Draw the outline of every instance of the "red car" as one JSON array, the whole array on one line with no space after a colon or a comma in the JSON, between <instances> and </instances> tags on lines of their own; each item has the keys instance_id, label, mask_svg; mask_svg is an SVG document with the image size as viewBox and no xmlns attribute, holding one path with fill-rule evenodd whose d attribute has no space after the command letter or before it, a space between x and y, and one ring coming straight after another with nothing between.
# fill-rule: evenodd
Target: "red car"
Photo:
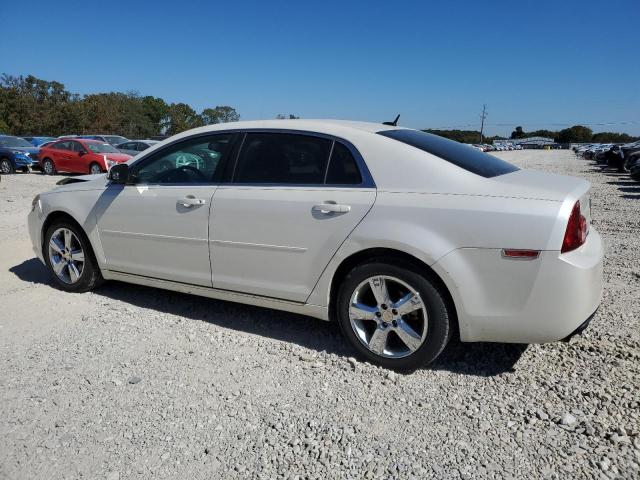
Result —
<instances>
[{"instance_id":1,"label":"red car","mask_svg":"<svg viewBox=\"0 0 640 480\"><path fill-rule=\"evenodd\" d=\"M75 138L73 139L61 139L40 149L39 156L39 163L44 173L50 175L60 172L98 174L107 171L111 166L128 161L132 156L120 153L117 149L107 143L95 140Z\"/></svg>"}]
</instances>

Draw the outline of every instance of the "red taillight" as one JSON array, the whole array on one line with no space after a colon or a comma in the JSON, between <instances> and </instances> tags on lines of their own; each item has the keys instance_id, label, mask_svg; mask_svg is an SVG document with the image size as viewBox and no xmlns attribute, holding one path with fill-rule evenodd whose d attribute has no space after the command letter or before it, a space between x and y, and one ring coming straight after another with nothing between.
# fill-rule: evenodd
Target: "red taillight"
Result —
<instances>
[{"instance_id":1,"label":"red taillight","mask_svg":"<svg viewBox=\"0 0 640 480\"><path fill-rule=\"evenodd\" d=\"M507 249L502 249L502 253L504 257L516 259L534 259L538 258L540 252L536 250Z\"/></svg>"},{"instance_id":2,"label":"red taillight","mask_svg":"<svg viewBox=\"0 0 640 480\"><path fill-rule=\"evenodd\" d=\"M586 239L588 231L588 227L586 219L581 213L579 200L574 206L570 215L567 226L561 250L561 253L565 253L573 250L583 245Z\"/></svg>"}]
</instances>

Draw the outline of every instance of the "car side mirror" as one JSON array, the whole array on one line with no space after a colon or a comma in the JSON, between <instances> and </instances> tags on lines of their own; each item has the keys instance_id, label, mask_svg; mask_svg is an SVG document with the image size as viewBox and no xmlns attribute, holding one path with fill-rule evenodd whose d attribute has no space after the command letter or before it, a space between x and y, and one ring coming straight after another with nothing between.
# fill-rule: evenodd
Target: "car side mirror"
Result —
<instances>
[{"instance_id":1,"label":"car side mirror","mask_svg":"<svg viewBox=\"0 0 640 480\"><path fill-rule=\"evenodd\" d=\"M79 151L78 154L79 156L83 156L86 152L84 151Z\"/></svg>"},{"instance_id":2,"label":"car side mirror","mask_svg":"<svg viewBox=\"0 0 640 480\"><path fill-rule=\"evenodd\" d=\"M117 184L126 184L129 178L129 168L128 164L124 163L120 163L111 167L108 173L108 178L112 183Z\"/></svg>"}]
</instances>

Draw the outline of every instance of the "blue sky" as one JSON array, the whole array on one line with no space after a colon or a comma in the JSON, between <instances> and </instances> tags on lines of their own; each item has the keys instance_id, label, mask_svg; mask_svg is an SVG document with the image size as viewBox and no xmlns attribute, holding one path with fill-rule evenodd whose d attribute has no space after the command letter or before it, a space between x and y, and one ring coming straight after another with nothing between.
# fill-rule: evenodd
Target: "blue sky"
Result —
<instances>
[{"instance_id":1,"label":"blue sky","mask_svg":"<svg viewBox=\"0 0 640 480\"><path fill-rule=\"evenodd\" d=\"M487 134L507 134L518 124L529 130L544 128L558 129L577 123L587 124L595 131L623 131L640 136L640 74L639 49L640 0L579 1L334 1L138 2L49 2L1 2L0 13L4 33L0 42L0 72L61 81L69 90L80 93L134 90L173 102L187 102L199 111L207 106L232 105L244 119L272 118L279 113L291 113L307 118L325 117L375 121L389 120L401 112L401 124L411 127L477 129L483 103L488 104Z\"/></svg>"}]
</instances>

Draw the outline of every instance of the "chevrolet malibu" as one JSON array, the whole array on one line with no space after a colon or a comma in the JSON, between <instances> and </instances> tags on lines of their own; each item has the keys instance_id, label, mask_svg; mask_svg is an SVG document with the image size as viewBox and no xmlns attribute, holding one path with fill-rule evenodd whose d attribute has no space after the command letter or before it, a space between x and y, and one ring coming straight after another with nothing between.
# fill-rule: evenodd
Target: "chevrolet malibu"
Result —
<instances>
[{"instance_id":1,"label":"chevrolet malibu","mask_svg":"<svg viewBox=\"0 0 640 480\"><path fill-rule=\"evenodd\" d=\"M111 279L293 312L338 322L347 340L363 358L389 368L409 371L434 360L454 335L464 342L476 341L537 343L561 340L583 329L601 302L603 247L598 231L590 227L590 184L581 179L522 169L467 146L419 131L389 125L321 120L276 120L213 125L185 132L155 145L128 162L112 167L108 175L87 175L35 197L28 223L35 254L46 264L57 287L69 292L85 292Z\"/></svg>"}]
</instances>

